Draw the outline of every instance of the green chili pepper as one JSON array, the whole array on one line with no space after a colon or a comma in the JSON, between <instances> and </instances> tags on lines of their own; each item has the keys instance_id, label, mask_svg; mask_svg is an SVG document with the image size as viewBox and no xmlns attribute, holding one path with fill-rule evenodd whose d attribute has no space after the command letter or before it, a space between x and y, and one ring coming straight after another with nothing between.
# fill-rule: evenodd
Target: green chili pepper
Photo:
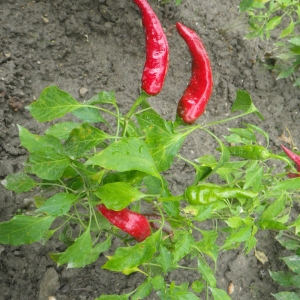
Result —
<instances>
[{"instance_id":1,"label":"green chili pepper","mask_svg":"<svg viewBox=\"0 0 300 300\"><path fill-rule=\"evenodd\" d=\"M208 205L217 201L218 201L230 198L254 198L259 194L249 191L238 188L222 187L217 185L207 183L196 186L190 186L186 189L184 193L184 197L190 205Z\"/></svg>"},{"instance_id":2,"label":"green chili pepper","mask_svg":"<svg viewBox=\"0 0 300 300\"><path fill-rule=\"evenodd\" d=\"M236 156L242 158L253 160L265 160L272 157L271 153L265 148L263 146L255 145L245 145L241 146L236 146L228 147L229 152L232 156Z\"/></svg>"}]
</instances>

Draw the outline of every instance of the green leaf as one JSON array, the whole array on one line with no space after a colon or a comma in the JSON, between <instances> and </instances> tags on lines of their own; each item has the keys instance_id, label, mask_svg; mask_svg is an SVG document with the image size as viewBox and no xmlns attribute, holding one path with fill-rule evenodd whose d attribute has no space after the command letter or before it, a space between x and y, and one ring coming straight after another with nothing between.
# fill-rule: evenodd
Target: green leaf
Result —
<instances>
[{"instance_id":1,"label":"green leaf","mask_svg":"<svg viewBox=\"0 0 300 300\"><path fill-rule=\"evenodd\" d=\"M289 43L294 44L292 45L300 46L300 36L296 36L294 37L289 40Z\"/></svg>"},{"instance_id":2,"label":"green leaf","mask_svg":"<svg viewBox=\"0 0 300 300\"><path fill-rule=\"evenodd\" d=\"M299 287L300 285L300 275L296 275L292 277L291 276L290 280L294 286Z\"/></svg>"},{"instance_id":3,"label":"green leaf","mask_svg":"<svg viewBox=\"0 0 300 300\"><path fill-rule=\"evenodd\" d=\"M239 9L241 13L246 11L250 8L251 8L254 2L254 0L242 0L239 5Z\"/></svg>"},{"instance_id":4,"label":"green leaf","mask_svg":"<svg viewBox=\"0 0 300 300\"><path fill-rule=\"evenodd\" d=\"M41 207L36 210L36 212L44 212L50 215L55 216L61 216L66 214L69 210L71 206L77 199L77 195L65 193L58 193L48 199Z\"/></svg>"},{"instance_id":5,"label":"green leaf","mask_svg":"<svg viewBox=\"0 0 300 300\"><path fill-rule=\"evenodd\" d=\"M290 34L294 31L294 23L292 18L291 21L289 25L284 29L282 31L280 35L279 34L279 38L281 38L285 37Z\"/></svg>"},{"instance_id":6,"label":"green leaf","mask_svg":"<svg viewBox=\"0 0 300 300\"><path fill-rule=\"evenodd\" d=\"M292 292L280 292L275 294L270 294L273 296L278 300L300 300L300 298L296 293Z\"/></svg>"},{"instance_id":7,"label":"green leaf","mask_svg":"<svg viewBox=\"0 0 300 300\"><path fill-rule=\"evenodd\" d=\"M294 276L293 275L291 272L278 271L278 272L269 271L271 278L276 282L282 286L288 287L286 286L291 286L293 285L290 279Z\"/></svg>"},{"instance_id":8,"label":"green leaf","mask_svg":"<svg viewBox=\"0 0 300 300\"><path fill-rule=\"evenodd\" d=\"M111 246L111 237L107 238L104 242L99 243L92 249L90 253L83 258L84 260L85 265L88 265L94 262L98 259L100 254L108 250Z\"/></svg>"},{"instance_id":9,"label":"green leaf","mask_svg":"<svg viewBox=\"0 0 300 300\"><path fill-rule=\"evenodd\" d=\"M196 292L197 293L199 293L203 291L205 287L204 284L200 281L199 280L195 280L192 284L191 286L192 290Z\"/></svg>"},{"instance_id":10,"label":"green leaf","mask_svg":"<svg viewBox=\"0 0 300 300\"><path fill-rule=\"evenodd\" d=\"M216 263L219 252L219 249L216 243L216 241L218 237L218 233L214 231L205 231L201 230L201 233L203 237L200 241L196 243L197 247L199 250L207 255L212 258L215 263Z\"/></svg>"},{"instance_id":11,"label":"green leaf","mask_svg":"<svg viewBox=\"0 0 300 300\"><path fill-rule=\"evenodd\" d=\"M146 173L160 179L161 177L157 170L153 159L150 153L146 144L141 140L137 138L124 138L109 146L105 149L92 157L85 163L88 165L98 165L104 168L111 170L120 171L138 170Z\"/></svg>"},{"instance_id":12,"label":"green leaf","mask_svg":"<svg viewBox=\"0 0 300 300\"><path fill-rule=\"evenodd\" d=\"M172 259L172 255L170 251L165 247L162 245L160 245L159 251L159 255L156 259L156 263L158 263L162 269L165 274L167 274L174 266Z\"/></svg>"},{"instance_id":13,"label":"green leaf","mask_svg":"<svg viewBox=\"0 0 300 300\"><path fill-rule=\"evenodd\" d=\"M95 123L106 122L104 118L100 115L99 111L100 110L96 108L83 106L83 107L80 108L72 112L72 114L81 120L85 122L91 123Z\"/></svg>"},{"instance_id":14,"label":"green leaf","mask_svg":"<svg viewBox=\"0 0 300 300\"><path fill-rule=\"evenodd\" d=\"M30 111L31 115L40 122L50 121L54 119L63 117L66 114L79 108L83 105L78 102L71 96L67 93L59 89L55 86L49 86L44 89L41 94L38 100L32 103L27 107Z\"/></svg>"},{"instance_id":15,"label":"green leaf","mask_svg":"<svg viewBox=\"0 0 300 300\"><path fill-rule=\"evenodd\" d=\"M280 16L276 16L272 18L267 22L266 26L266 30L272 30L276 27L281 23L282 17Z\"/></svg>"},{"instance_id":16,"label":"green leaf","mask_svg":"<svg viewBox=\"0 0 300 300\"><path fill-rule=\"evenodd\" d=\"M231 299L225 291L217 288L211 287L209 287L210 290L213 296L214 300L231 300Z\"/></svg>"},{"instance_id":17,"label":"green leaf","mask_svg":"<svg viewBox=\"0 0 300 300\"><path fill-rule=\"evenodd\" d=\"M48 180L55 180L60 178L68 166L70 162L70 158L64 155L57 153L54 149L48 148L43 151L39 152L32 153L29 158L31 164L31 168L32 172L36 174L40 178Z\"/></svg>"},{"instance_id":18,"label":"green leaf","mask_svg":"<svg viewBox=\"0 0 300 300\"><path fill-rule=\"evenodd\" d=\"M282 181L275 185L273 189L276 190L285 190L283 191L295 190L295 191L299 190L300 184L300 178L291 178L293 179L289 179Z\"/></svg>"},{"instance_id":19,"label":"green leaf","mask_svg":"<svg viewBox=\"0 0 300 300\"><path fill-rule=\"evenodd\" d=\"M18 126L19 130L19 134L21 142L21 145L24 147L31 153L42 151L46 148L52 148L56 150L56 152L62 152L62 145L59 140L55 137L48 135L50 136L41 136L30 133L27 129L19 125Z\"/></svg>"},{"instance_id":20,"label":"green leaf","mask_svg":"<svg viewBox=\"0 0 300 300\"><path fill-rule=\"evenodd\" d=\"M150 152L154 159L158 171L165 171L169 169L172 164L173 160L175 156L178 152L181 146L184 141L187 134L185 133L175 133L174 131L173 124L164 120L153 110L148 111L150 110L137 114L136 117L141 128L145 132L146 136L146 144L148 145Z\"/></svg>"},{"instance_id":21,"label":"green leaf","mask_svg":"<svg viewBox=\"0 0 300 300\"><path fill-rule=\"evenodd\" d=\"M246 170L245 181L245 185L244 183L243 189L247 189L250 187L254 188L253 189L253 191L260 191L262 178L263 178L263 167L258 166L258 167L253 170L249 169Z\"/></svg>"},{"instance_id":22,"label":"green leaf","mask_svg":"<svg viewBox=\"0 0 300 300\"><path fill-rule=\"evenodd\" d=\"M37 183L29 176L25 173L19 172L21 173L9 174L3 181L2 179L1 183L6 189L11 190L17 193L20 193L29 191L37 185Z\"/></svg>"},{"instance_id":23,"label":"green leaf","mask_svg":"<svg viewBox=\"0 0 300 300\"><path fill-rule=\"evenodd\" d=\"M64 144L64 152L71 156L78 157L91 149L99 144L104 140L111 137L104 132L92 126L87 123L85 123L80 126L72 130L69 137Z\"/></svg>"},{"instance_id":24,"label":"green leaf","mask_svg":"<svg viewBox=\"0 0 300 300\"><path fill-rule=\"evenodd\" d=\"M280 72L277 78L275 79L279 79L286 78L292 75L295 69L294 70L294 66L292 66Z\"/></svg>"},{"instance_id":25,"label":"green leaf","mask_svg":"<svg viewBox=\"0 0 300 300\"><path fill-rule=\"evenodd\" d=\"M198 269L200 273L207 282L210 287L216 287L216 279L211 269L206 263L206 262L198 260Z\"/></svg>"},{"instance_id":26,"label":"green leaf","mask_svg":"<svg viewBox=\"0 0 300 300\"><path fill-rule=\"evenodd\" d=\"M268 219L270 220L275 218L284 210L285 206L285 201L286 201L283 195L283 194L270 205L265 209L261 217L263 219Z\"/></svg>"},{"instance_id":27,"label":"green leaf","mask_svg":"<svg viewBox=\"0 0 300 300\"><path fill-rule=\"evenodd\" d=\"M98 298L93 299L95 300L129 300L129 298L131 294L130 292L129 294L123 295L102 295Z\"/></svg>"},{"instance_id":28,"label":"green leaf","mask_svg":"<svg viewBox=\"0 0 300 300\"><path fill-rule=\"evenodd\" d=\"M133 202L141 199L146 195L130 185L124 182L117 182L113 183L106 184L102 186L94 193L97 197L101 199L102 203L109 209L117 211L121 210L128 206Z\"/></svg>"},{"instance_id":29,"label":"green leaf","mask_svg":"<svg viewBox=\"0 0 300 300\"><path fill-rule=\"evenodd\" d=\"M176 262L177 262L190 252L190 248L193 243L193 240L189 232L185 231L177 231L176 230L174 239L175 243L175 248L172 254L173 254L173 261Z\"/></svg>"},{"instance_id":30,"label":"green leaf","mask_svg":"<svg viewBox=\"0 0 300 300\"><path fill-rule=\"evenodd\" d=\"M94 96L89 100L84 103L86 103L90 105L99 104L116 104L116 100L114 91L104 92L106 91L101 91L96 95Z\"/></svg>"},{"instance_id":31,"label":"green leaf","mask_svg":"<svg viewBox=\"0 0 300 300\"><path fill-rule=\"evenodd\" d=\"M250 141L256 142L256 137L252 130L247 129L243 128L229 128L229 132L230 131L237 134L242 138L246 139Z\"/></svg>"},{"instance_id":32,"label":"green leaf","mask_svg":"<svg viewBox=\"0 0 300 300\"><path fill-rule=\"evenodd\" d=\"M269 137L268 133L263 130L259 127L255 125L251 124L244 123L244 125L245 125L249 128L261 134L265 137L267 145L266 146L267 149L269 146Z\"/></svg>"},{"instance_id":33,"label":"green leaf","mask_svg":"<svg viewBox=\"0 0 300 300\"><path fill-rule=\"evenodd\" d=\"M15 246L26 244L30 244L34 242L38 241L42 239L46 231L49 229L55 218L54 216L36 217L19 215L15 215L10 221L0 223L0 243L5 244L9 244Z\"/></svg>"},{"instance_id":34,"label":"green leaf","mask_svg":"<svg viewBox=\"0 0 300 300\"><path fill-rule=\"evenodd\" d=\"M150 280L148 278L147 280L143 282L143 283L139 285L135 293L131 296L131 300L136 300L143 299L148 296L149 296L152 290L152 285Z\"/></svg>"},{"instance_id":35,"label":"green leaf","mask_svg":"<svg viewBox=\"0 0 300 300\"><path fill-rule=\"evenodd\" d=\"M231 235L227 237L223 246L222 245L222 249L227 249L225 248L229 247L233 246L237 244L237 245L248 240L250 238L252 231L252 227L250 226L246 226L244 227L239 228L241 229L235 230L233 231Z\"/></svg>"},{"instance_id":36,"label":"green leaf","mask_svg":"<svg viewBox=\"0 0 300 300\"><path fill-rule=\"evenodd\" d=\"M80 126L81 125L80 123L70 122L62 122L60 123L54 124L54 125L48 128L45 132L46 135L50 135L55 137L61 140L66 140L69 136L70 132L75 128Z\"/></svg>"},{"instance_id":37,"label":"green leaf","mask_svg":"<svg viewBox=\"0 0 300 300\"><path fill-rule=\"evenodd\" d=\"M58 263L59 266L63 264L68 263L67 268L80 268L85 266L86 265L86 261L88 257L92 251L92 241L91 237L90 232L89 230L86 230L81 236L77 238L72 246L68 248L67 249L59 258Z\"/></svg>"},{"instance_id":38,"label":"green leaf","mask_svg":"<svg viewBox=\"0 0 300 300\"><path fill-rule=\"evenodd\" d=\"M296 255L291 256L282 258L287 265L291 270L297 274L300 274L300 256Z\"/></svg>"},{"instance_id":39,"label":"green leaf","mask_svg":"<svg viewBox=\"0 0 300 300\"><path fill-rule=\"evenodd\" d=\"M271 229L279 230L283 230L287 229L287 226L286 226L280 222L273 220L260 219L258 223L259 227L264 230Z\"/></svg>"},{"instance_id":40,"label":"green leaf","mask_svg":"<svg viewBox=\"0 0 300 300\"><path fill-rule=\"evenodd\" d=\"M254 105L252 101L251 97L248 92L247 92L243 90L238 90L236 94L236 99L232 106L231 111L233 112L241 110L241 111L249 113L251 112L257 114L262 120L264 119L260 112L258 110Z\"/></svg>"},{"instance_id":41,"label":"green leaf","mask_svg":"<svg viewBox=\"0 0 300 300\"><path fill-rule=\"evenodd\" d=\"M161 290L165 288L165 282L163 277L159 275L157 276L153 277L155 278L150 278L152 286L153 286L153 289L157 291L157 290Z\"/></svg>"},{"instance_id":42,"label":"green leaf","mask_svg":"<svg viewBox=\"0 0 300 300\"><path fill-rule=\"evenodd\" d=\"M116 251L114 255L104 264L102 268L117 272L125 272L129 270L137 269L138 266L152 259L154 254L157 250L157 243L160 238L161 232L157 231L145 240L143 242L139 243L134 246L130 247L119 247Z\"/></svg>"}]
</instances>

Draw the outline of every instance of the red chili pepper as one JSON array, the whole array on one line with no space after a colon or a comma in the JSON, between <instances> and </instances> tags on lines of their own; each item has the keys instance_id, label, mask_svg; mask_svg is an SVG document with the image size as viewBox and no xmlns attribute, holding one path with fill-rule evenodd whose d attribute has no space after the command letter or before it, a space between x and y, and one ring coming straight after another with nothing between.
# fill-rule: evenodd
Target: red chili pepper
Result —
<instances>
[{"instance_id":1,"label":"red chili pepper","mask_svg":"<svg viewBox=\"0 0 300 300\"><path fill-rule=\"evenodd\" d=\"M118 211L110 210L106 208L103 204L99 204L101 205L97 205L97 208L108 221L120 229L134 237L139 243L144 240L151 234L151 230L150 225L146 217L142 215L132 211L126 208L122 210Z\"/></svg>"},{"instance_id":2,"label":"red chili pepper","mask_svg":"<svg viewBox=\"0 0 300 300\"><path fill-rule=\"evenodd\" d=\"M143 25L145 29L146 43L146 59L143 72L142 79L142 88L148 95L152 96L156 95L161 91L168 68L169 56L169 48L166 36L159 20L151 7L146 0L134 0L141 12Z\"/></svg>"},{"instance_id":3,"label":"red chili pepper","mask_svg":"<svg viewBox=\"0 0 300 300\"><path fill-rule=\"evenodd\" d=\"M179 116L185 123L190 124L194 123L203 113L211 95L213 84L212 72L209 58L207 53L201 40L195 31L178 22L177 21L176 26L178 32L184 40L189 48L192 58L192 73L190 81L183 95L178 104L177 113Z\"/></svg>"},{"instance_id":4,"label":"red chili pepper","mask_svg":"<svg viewBox=\"0 0 300 300\"><path fill-rule=\"evenodd\" d=\"M300 156L297 154L293 152L284 146L282 144L281 147L289 158L293 161L295 162L296 170L300 173ZM289 174L286 175L290 178L300 177L300 174L289 173Z\"/></svg>"}]
</instances>

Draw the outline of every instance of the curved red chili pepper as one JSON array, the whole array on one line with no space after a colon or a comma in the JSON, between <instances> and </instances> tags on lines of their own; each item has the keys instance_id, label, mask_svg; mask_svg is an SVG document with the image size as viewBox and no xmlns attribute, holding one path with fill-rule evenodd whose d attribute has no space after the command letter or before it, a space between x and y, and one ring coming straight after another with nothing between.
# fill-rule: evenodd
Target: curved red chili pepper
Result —
<instances>
[{"instance_id":1,"label":"curved red chili pepper","mask_svg":"<svg viewBox=\"0 0 300 300\"><path fill-rule=\"evenodd\" d=\"M184 40L189 48L192 58L192 73L190 81L183 95L178 104L177 113L182 120L187 124L191 124L195 122L197 118L201 116L204 111L212 92L213 82L210 61L207 53L201 40L195 31L178 22L177 21L176 26L178 32Z\"/></svg>"},{"instance_id":2,"label":"curved red chili pepper","mask_svg":"<svg viewBox=\"0 0 300 300\"><path fill-rule=\"evenodd\" d=\"M151 7L146 0L134 0L141 12L143 25L145 29L146 43L146 59L143 72L142 79L142 88L148 95L153 96L158 94L161 90L163 86L165 77L168 69L169 53L169 48L166 36L159 20L154 12Z\"/></svg>"},{"instance_id":3,"label":"curved red chili pepper","mask_svg":"<svg viewBox=\"0 0 300 300\"><path fill-rule=\"evenodd\" d=\"M282 144L281 147L289 158L294 161L296 168L296 170L300 173L300 156L297 154L293 152L284 146ZM300 174L289 173L289 174L286 175L290 178L293 178L300 177Z\"/></svg>"},{"instance_id":4,"label":"curved red chili pepper","mask_svg":"<svg viewBox=\"0 0 300 300\"><path fill-rule=\"evenodd\" d=\"M142 215L132 211L126 208L122 210L118 211L111 210L106 208L103 204L99 204L101 205L97 205L97 208L108 221L120 229L134 237L138 242L145 240L151 234L151 230L150 225L146 217Z\"/></svg>"}]
</instances>

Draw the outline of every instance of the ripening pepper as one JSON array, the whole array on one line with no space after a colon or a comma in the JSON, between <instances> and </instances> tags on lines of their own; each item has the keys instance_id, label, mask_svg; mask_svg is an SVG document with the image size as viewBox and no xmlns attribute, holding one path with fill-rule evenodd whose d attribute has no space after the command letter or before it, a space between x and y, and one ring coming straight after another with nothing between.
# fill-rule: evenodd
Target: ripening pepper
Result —
<instances>
[{"instance_id":1,"label":"ripening pepper","mask_svg":"<svg viewBox=\"0 0 300 300\"><path fill-rule=\"evenodd\" d=\"M126 208L119 211L111 210L107 208L102 204L98 205L97 204L97 208L108 221L120 229L129 234L133 237L139 242L141 242L147 238L151 233L151 228L148 219L144 216L138 213L132 211Z\"/></svg>"},{"instance_id":2,"label":"ripening pepper","mask_svg":"<svg viewBox=\"0 0 300 300\"><path fill-rule=\"evenodd\" d=\"M255 198L259 194L249 191L238 188L223 187L213 184L205 183L197 186L190 186L186 189L184 193L184 197L190 205L209 205L215 202L226 199L231 198Z\"/></svg>"},{"instance_id":3,"label":"ripening pepper","mask_svg":"<svg viewBox=\"0 0 300 300\"><path fill-rule=\"evenodd\" d=\"M284 146L282 144L281 147L289 158L295 163L295 166L298 173L299 171L299 174L292 173L288 173L287 175L289 178L293 178L300 177L300 156L297 154L293 152Z\"/></svg>"}]
</instances>

